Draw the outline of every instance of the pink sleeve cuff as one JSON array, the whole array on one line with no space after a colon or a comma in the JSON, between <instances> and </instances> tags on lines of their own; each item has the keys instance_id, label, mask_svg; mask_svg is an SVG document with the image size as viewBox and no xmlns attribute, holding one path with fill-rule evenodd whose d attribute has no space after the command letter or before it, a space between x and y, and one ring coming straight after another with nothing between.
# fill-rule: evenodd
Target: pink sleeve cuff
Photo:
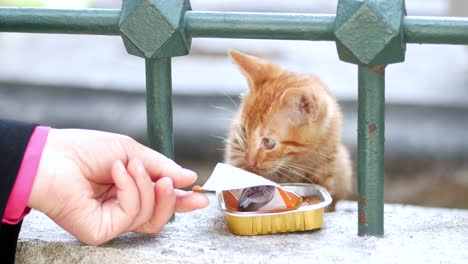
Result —
<instances>
[{"instance_id":1,"label":"pink sleeve cuff","mask_svg":"<svg viewBox=\"0 0 468 264\"><path fill-rule=\"evenodd\" d=\"M45 145L50 128L50 127L37 126L34 130L31 136L24 154L16 180L8 200L3 216L2 223L10 224L13 225L18 223L29 213L31 209L27 207L28 200L33 186L34 181L40 161L43 149Z\"/></svg>"}]
</instances>

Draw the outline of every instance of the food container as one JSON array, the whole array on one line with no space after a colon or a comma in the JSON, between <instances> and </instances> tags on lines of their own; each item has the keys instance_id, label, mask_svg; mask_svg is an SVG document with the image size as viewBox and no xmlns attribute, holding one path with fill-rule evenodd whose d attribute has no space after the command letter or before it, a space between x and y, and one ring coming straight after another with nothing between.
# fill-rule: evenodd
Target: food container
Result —
<instances>
[{"instance_id":1,"label":"food container","mask_svg":"<svg viewBox=\"0 0 468 264\"><path fill-rule=\"evenodd\" d=\"M289 184L281 184L281 186L303 197L319 197L319 202L307 205L303 205L297 209L290 211L270 213L240 212L227 210L223 198L222 192L216 192L220 207L224 214L228 228L234 234L248 236L263 234L269 234L311 230L321 228L323 225L324 211L325 207L331 203L332 199L326 189L320 185L301 183L293 183Z\"/></svg>"}]
</instances>

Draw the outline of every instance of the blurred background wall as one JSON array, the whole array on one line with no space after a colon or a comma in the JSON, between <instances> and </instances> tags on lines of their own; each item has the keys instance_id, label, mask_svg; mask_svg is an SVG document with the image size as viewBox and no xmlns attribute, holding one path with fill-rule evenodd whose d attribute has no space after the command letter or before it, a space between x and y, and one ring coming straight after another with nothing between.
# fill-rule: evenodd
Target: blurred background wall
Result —
<instances>
[{"instance_id":1,"label":"blurred background wall","mask_svg":"<svg viewBox=\"0 0 468 264\"><path fill-rule=\"evenodd\" d=\"M61 128L81 128L96 129L126 134L146 143L145 82L144 60L127 54L120 38L116 36L91 36L0 33L0 117L36 122ZM386 144L385 201L433 206L468 208L468 48L464 46L430 45L407 45L406 62L387 66L386 99ZM300 72L313 72L327 83L342 105L345 119L343 136L356 161L357 121L357 67L338 60L334 42L216 39L194 39L190 55L173 59L174 121L176 161L199 172L201 184L222 157L223 142L219 137L225 136L240 94L247 89L247 83L226 55L227 48L232 48L268 59L288 69ZM335 13L337 0L250 1L246 0L191 0L193 10L326 13ZM439 16L468 16L468 0L406 0L408 15ZM120 8L121 1L101 0L62 1L28 0L0 0L0 5L19 6L42 6L66 8Z\"/></svg>"}]
</instances>

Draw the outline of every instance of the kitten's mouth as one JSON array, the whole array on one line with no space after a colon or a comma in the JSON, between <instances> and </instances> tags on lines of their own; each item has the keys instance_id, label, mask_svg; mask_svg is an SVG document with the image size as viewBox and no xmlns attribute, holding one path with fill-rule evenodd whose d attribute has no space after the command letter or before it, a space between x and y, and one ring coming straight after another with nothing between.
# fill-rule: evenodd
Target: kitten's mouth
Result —
<instances>
[{"instance_id":1,"label":"kitten's mouth","mask_svg":"<svg viewBox=\"0 0 468 264\"><path fill-rule=\"evenodd\" d=\"M255 171L251 170L249 171L251 172L261 176L265 176L263 177L269 178L275 174L275 171L273 170L261 169L259 169Z\"/></svg>"},{"instance_id":2,"label":"kitten's mouth","mask_svg":"<svg viewBox=\"0 0 468 264\"><path fill-rule=\"evenodd\" d=\"M242 169L258 175L267 177L271 176L276 173L277 170L274 168L271 169L259 167L258 165L249 166L248 164L244 164L242 167Z\"/></svg>"},{"instance_id":3,"label":"kitten's mouth","mask_svg":"<svg viewBox=\"0 0 468 264\"><path fill-rule=\"evenodd\" d=\"M266 174L266 171L262 169L257 166L246 166L244 169L248 171L259 175Z\"/></svg>"},{"instance_id":4,"label":"kitten's mouth","mask_svg":"<svg viewBox=\"0 0 468 264\"><path fill-rule=\"evenodd\" d=\"M252 173L259 174L261 171L257 168L253 168L249 166L245 166L247 167L244 167L244 170L248 171Z\"/></svg>"}]
</instances>

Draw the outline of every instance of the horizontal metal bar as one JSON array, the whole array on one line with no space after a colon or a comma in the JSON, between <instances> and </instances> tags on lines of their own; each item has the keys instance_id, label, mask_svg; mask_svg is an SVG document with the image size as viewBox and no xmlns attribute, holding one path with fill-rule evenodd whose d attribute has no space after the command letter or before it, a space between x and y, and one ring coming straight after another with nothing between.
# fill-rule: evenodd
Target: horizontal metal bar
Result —
<instances>
[{"instance_id":1,"label":"horizontal metal bar","mask_svg":"<svg viewBox=\"0 0 468 264\"><path fill-rule=\"evenodd\" d=\"M39 33L56 33L79 34L114 35L119 35L118 25L120 14L120 10L104 9L87 9L73 10L34 8L0 8L0 32L16 32Z\"/></svg>"},{"instance_id":2,"label":"horizontal metal bar","mask_svg":"<svg viewBox=\"0 0 468 264\"><path fill-rule=\"evenodd\" d=\"M409 16L404 18L404 30L405 38L407 43L443 44L455 44L468 45L468 18L444 17L413 17Z\"/></svg>"},{"instance_id":3,"label":"horizontal metal bar","mask_svg":"<svg viewBox=\"0 0 468 264\"><path fill-rule=\"evenodd\" d=\"M185 25L186 31L194 37L242 38L259 39L279 39L302 40L334 40L334 27L335 15L329 15L298 14L276 13L260 13L238 12L212 12L190 11L185 14Z\"/></svg>"},{"instance_id":4,"label":"horizontal metal bar","mask_svg":"<svg viewBox=\"0 0 468 264\"><path fill-rule=\"evenodd\" d=\"M335 15L329 15L273 13L225 12L216 12L188 11L185 16L185 30L194 37L242 38L265 39L318 40L334 41L334 32ZM77 34L119 35L118 24L121 10L103 9L89 9L71 10L36 8L9 8L1 7L0 12L0 32L58 33ZM404 18L404 32L407 43L447 44L468 44L468 18L440 17L418 17L410 16Z\"/></svg>"}]
</instances>

